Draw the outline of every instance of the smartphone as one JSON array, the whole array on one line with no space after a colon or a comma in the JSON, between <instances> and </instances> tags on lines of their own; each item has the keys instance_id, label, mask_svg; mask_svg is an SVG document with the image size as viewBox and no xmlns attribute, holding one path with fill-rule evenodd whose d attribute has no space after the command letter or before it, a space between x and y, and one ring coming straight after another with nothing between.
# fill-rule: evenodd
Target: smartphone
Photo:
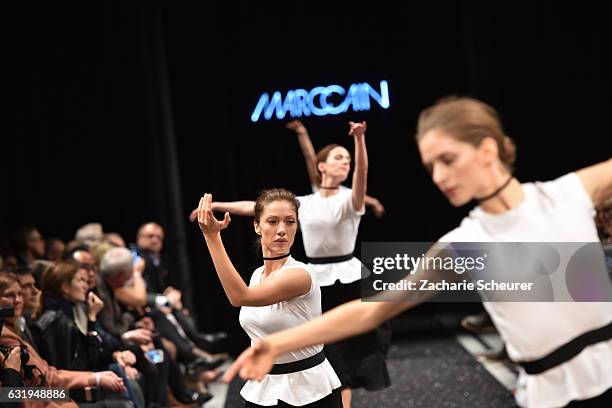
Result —
<instances>
[{"instance_id":1,"label":"smartphone","mask_svg":"<svg viewBox=\"0 0 612 408\"><path fill-rule=\"evenodd\" d=\"M164 360L163 350L159 349L155 349L145 352L145 356L151 363L156 364L162 363Z\"/></svg>"},{"instance_id":2,"label":"smartphone","mask_svg":"<svg viewBox=\"0 0 612 408\"><path fill-rule=\"evenodd\" d=\"M136 244L133 243L129 245L132 256L132 261L133 265L137 263L140 259L141 258L138 252L138 248Z\"/></svg>"}]
</instances>

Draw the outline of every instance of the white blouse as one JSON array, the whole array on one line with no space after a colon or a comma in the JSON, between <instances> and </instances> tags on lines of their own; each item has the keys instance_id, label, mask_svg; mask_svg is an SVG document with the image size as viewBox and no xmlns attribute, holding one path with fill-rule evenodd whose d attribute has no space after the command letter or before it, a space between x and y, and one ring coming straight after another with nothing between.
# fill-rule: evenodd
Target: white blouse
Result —
<instances>
[{"instance_id":1,"label":"white blouse","mask_svg":"<svg viewBox=\"0 0 612 408\"><path fill-rule=\"evenodd\" d=\"M459 227L442 237L441 242L599 242L593 217L595 213L592 202L577 174L571 173L550 182L522 184L525 196L520 205L502 214L490 214L477 207L462 221ZM612 302L484 302L484 306L491 316L506 345L509 356L515 361L532 361L543 357L582 333L605 326L612 321ZM540 374L528 375L521 368L515 397L520 406L542 408L564 406L572 400L582 400L592 398L612 387L612 340L587 346L578 356Z\"/></svg>"},{"instance_id":2,"label":"white blouse","mask_svg":"<svg viewBox=\"0 0 612 408\"><path fill-rule=\"evenodd\" d=\"M271 375L267 375L261 382L249 380L242 389L241 394L244 399L255 404L266 406L276 405L281 400L291 405L302 406L320 400L328 395L341 384L330 363L325 359L322 363L314 367L294 373ZM239 318L241 325L253 342L275 332L301 325L321 315L321 293L316 277L307 265L288 257L284 265L279 269L271 274L267 279L273 279L288 269L297 268L306 270L311 277L311 287L307 293L296 298L271 305L258 307L242 306ZM302 360L317 354L323 349L323 345L319 344L279 355L274 364L280 364ZM250 280L249 287L253 287L260 284L264 266L255 270Z\"/></svg>"},{"instance_id":3,"label":"white blouse","mask_svg":"<svg viewBox=\"0 0 612 408\"><path fill-rule=\"evenodd\" d=\"M296 197L300 201L299 216L300 227L306 254L310 258L339 256L350 254L354 252L361 217L365 212L365 207L359 211L355 211L352 202L352 190L341 185L340 192L328 197L322 197L319 192L304 196ZM361 262L354 257L348 261L326 264L309 264L308 266L316 273L320 286L331 286L338 280L345 285L361 279Z\"/></svg>"}]
</instances>

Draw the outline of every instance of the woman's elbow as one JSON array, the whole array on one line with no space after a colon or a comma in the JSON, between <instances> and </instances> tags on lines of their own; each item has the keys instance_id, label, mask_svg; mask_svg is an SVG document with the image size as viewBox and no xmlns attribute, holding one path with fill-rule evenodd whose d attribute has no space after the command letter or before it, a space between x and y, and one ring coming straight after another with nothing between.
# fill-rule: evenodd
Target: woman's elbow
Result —
<instances>
[{"instance_id":1,"label":"woman's elbow","mask_svg":"<svg viewBox=\"0 0 612 408\"><path fill-rule=\"evenodd\" d=\"M236 295L232 295L234 296L228 296L228 299L232 307L240 307L245 306L247 305L245 301L244 297Z\"/></svg>"}]
</instances>

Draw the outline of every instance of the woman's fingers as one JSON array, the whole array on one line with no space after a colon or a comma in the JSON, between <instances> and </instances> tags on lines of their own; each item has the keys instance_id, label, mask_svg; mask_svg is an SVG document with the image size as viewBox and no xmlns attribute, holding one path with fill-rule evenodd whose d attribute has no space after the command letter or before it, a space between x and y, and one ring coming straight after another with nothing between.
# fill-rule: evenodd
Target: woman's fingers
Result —
<instances>
[{"instance_id":1,"label":"woman's fingers","mask_svg":"<svg viewBox=\"0 0 612 408\"><path fill-rule=\"evenodd\" d=\"M231 221L230 215L229 212L226 212L224 216L223 222L222 224L222 228L226 228L229 224Z\"/></svg>"},{"instance_id":2,"label":"woman's fingers","mask_svg":"<svg viewBox=\"0 0 612 408\"><path fill-rule=\"evenodd\" d=\"M197 219L199 223L202 223L204 220L204 214L203 210L204 206L204 196L200 199L197 211Z\"/></svg>"}]
</instances>

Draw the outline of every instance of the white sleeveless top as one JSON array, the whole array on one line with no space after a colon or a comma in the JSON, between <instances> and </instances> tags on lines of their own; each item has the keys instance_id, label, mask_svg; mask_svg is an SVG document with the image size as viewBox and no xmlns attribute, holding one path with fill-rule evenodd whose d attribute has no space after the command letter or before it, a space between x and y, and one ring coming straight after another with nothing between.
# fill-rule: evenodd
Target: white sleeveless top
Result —
<instances>
[{"instance_id":1,"label":"white sleeveless top","mask_svg":"<svg viewBox=\"0 0 612 408\"><path fill-rule=\"evenodd\" d=\"M329 197L322 197L319 192L304 196L296 197L300 201L299 220L306 255L311 258L339 256L353 254L361 217L365 212L365 207L359 211L355 211L352 202L352 190L341 185L339 192ZM326 264L309 264L308 266L316 273L320 286L331 286L338 280L345 285L361 279L361 262L354 257L348 261Z\"/></svg>"},{"instance_id":2,"label":"white sleeveless top","mask_svg":"<svg viewBox=\"0 0 612 408\"><path fill-rule=\"evenodd\" d=\"M526 197L519 206L501 214L488 213L477 207L461 222L460 226L442 237L441 242L599 242L593 217L595 213L592 202L578 176L574 172L549 182L526 183L522 185ZM596 302L557 302L483 302L506 344L508 355L515 361L529 361L538 359L583 333L609 324L612 320L612 303ZM515 396L519 406L542 408L564 406L572 400L582 400L595 397L612 387L612 339L586 347L580 354L560 365L536 375L528 375L521 368Z\"/></svg>"},{"instance_id":3,"label":"white sleeveless top","mask_svg":"<svg viewBox=\"0 0 612 408\"><path fill-rule=\"evenodd\" d=\"M255 404L266 406L276 405L281 400L291 405L302 406L319 400L330 394L334 390L342 385L330 364L326 358L323 363L311 368L290 374L266 375L261 382L249 380L242 389L241 394L244 399ZM296 298L271 305L258 307L242 306L239 319L241 325L253 342L275 332L301 325L321 315L321 293L316 277L304 263L295 260L290 256L282 267L270 275L267 279L273 279L287 269L298 268L306 270L311 277L311 287L307 293ZM319 353L323 348L323 344L317 344L281 355L276 358L275 364L287 363L305 359ZM255 270L250 280L249 287L253 287L260 284L264 266Z\"/></svg>"}]
</instances>

